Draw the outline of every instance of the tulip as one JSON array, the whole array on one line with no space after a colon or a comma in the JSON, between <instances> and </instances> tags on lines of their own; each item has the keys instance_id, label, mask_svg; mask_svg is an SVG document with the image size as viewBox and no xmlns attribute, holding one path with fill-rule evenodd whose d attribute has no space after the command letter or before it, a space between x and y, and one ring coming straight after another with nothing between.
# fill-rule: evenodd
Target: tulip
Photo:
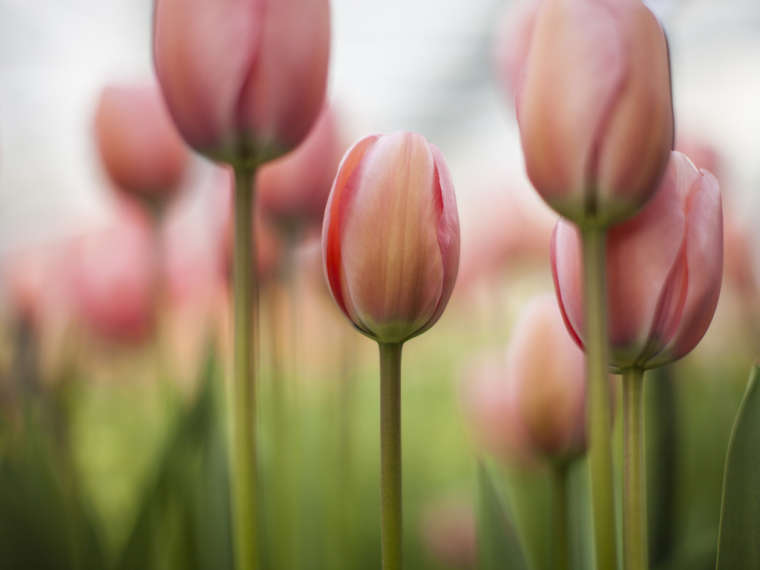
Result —
<instances>
[{"instance_id":1,"label":"tulip","mask_svg":"<svg viewBox=\"0 0 760 570\"><path fill-rule=\"evenodd\" d=\"M320 225L334 176L340 161L341 153L346 149L342 145L336 113L331 107L326 106L306 139L292 152L266 165L258 172L256 180L259 204L265 215L287 236L297 237L303 229Z\"/></svg>"},{"instance_id":2,"label":"tulip","mask_svg":"<svg viewBox=\"0 0 760 570\"><path fill-rule=\"evenodd\" d=\"M330 194L324 218L322 241L325 272L331 292L337 304L358 330L381 343L401 343L427 330L439 319L447 303L457 276L459 253L459 227L453 186L442 153L422 137L412 133L397 133L389 135L374 135L363 138L352 146L343 158Z\"/></svg>"},{"instance_id":3,"label":"tulip","mask_svg":"<svg viewBox=\"0 0 760 570\"><path fill-rule=\"evenodd\" d=\"M536 454L518 409L515 394L515 384L508 378L506 355L502 350L477 357L466 371L463 395L463 405L466 418L476 444L489 453L507 463L529 465L535 460Z\"/></svg>"},{"instance_id":4,"label":"tulip","mask_svg":"<svg viewBox=\"0 0 760 570\"><path fill-rule=\"evenodd\" d=\"M322 249L326 279L334 300L357 329L378 342L380 351L381 399L381 442L382 570L401 570L401 474L400 385L401 349L404 342L430 328L442 314L454 286L459 261L459 226L453 185L441 152L418 134L400 132L389 135L371 135L360 140L347 151L340 165L327 202L322 235Z\"/></svg>"},{"instance_id":5,"label":"tulip","mask_svg":"<svg viewBox=\"0 0 760 570\"><path fill-rule=\"evenodd\" d=\"M682 357L693 349L707 330L717 305L722 280L723 242L721 198L717 181L709 172L697 169L684 154L673 152L666 174L655 197L636 217L610 230L607 237L607 281L611 358L613 368L619 370L635 367L645 369L663 365ZM560 221L555 228L551 258L557 294L569 330L580 346L584 345L580 265L580 243L578 231L566 221Z\"/></svg>"},{"instance_id":6,"label":"tulip","mask_svg":"<svg viewBox=\"0 0 760 570\"><path fill-rule=\"evenodd\" d=\"M156 276L152 237L149 221L140 210L132 206L122 205L117 219L112 225L84 237L76 246L72 258L75 265L72 272L73 301L85 326L96 335L110 342L131 344L143 341L151 333L155 319L155 282Z\"/></svg>"},{"instance_id":7,"label":"tulip","mask_svg":"<svg viewBox=\"0 0 760 570\"><path fill-rule=\"evenodd\" d=\"M608 307L612 366L623 374L624 478L624 568L647 568L646 523L644 499L643 422L642 391L644 370L669 363L690 352L706 332L717 306L723 271L723 235L721 198L717 181L709 172L697 169L685 155L674 151L659 189L653 199L638 215L607 232L606 248ZM552 265L558 299L571 334L582 347L585 337L580 289L580 242L577 229L561 220L555 229L552 245Z\"/></svg>"},{"instance_id":8,"label":"tulip","mask_svg":"<svg viewBox=\"0 0 760 570\"><path fill-rule=\"evenodd\" d=\"M305 138L322 108L326 88L330 38L329 1L323 0L156 0L154 15L154 60L158 78L171 114L185 141L199 152L235 168L234 359L230 405L231 429L230 477L237 569L254 570L258 565L258 545L256 493L257 484L255 410L256 368L250 353L258 347L258 304L256 272L252 264L253 207L255 194L253 184L256 168L296 147Z\"/></svg>"},{"instance_id":9,"label":"tulip","mask_svg":"<svg viewBox=\"0 0 760 570\"><path fill-rule=\"evenodd\" d=\"M330 32L328 0L156 0L154 17L154 56L156 71L172 116L186 142L201 153L226 163L249 161L260 164L296 147L307 134L322 107L326 85Z\"/></svg>"},{"instance_id":10,"label":"tulip","mask_svg":"<svg viewBox=\"0 0 760 570\"><path fill-rule=\"evenodd\" d=\"M668 47L665 35L655 16L640 0L544 0L537 9L531 32L522 34L524 46L517 51L525 56L515 73L516 110L528 176L537 190L552 208L573 221L588 225L605 226L632 216L651 197L666 166L674 135Z\"/></svg>"},{"instance_id":11,"label":"tulip","mask_svg":"<svg viewBox=\"0 0 760 570\"><path fill-rule=\"evenodd\" d=\"M188 160L188 153L167 112L160 92L154 86L108 86L101 93L95 116L95 133L101 158L107 173L117 188L155 206L161 206L178 192Z\"/></svg>"}]
</instances>

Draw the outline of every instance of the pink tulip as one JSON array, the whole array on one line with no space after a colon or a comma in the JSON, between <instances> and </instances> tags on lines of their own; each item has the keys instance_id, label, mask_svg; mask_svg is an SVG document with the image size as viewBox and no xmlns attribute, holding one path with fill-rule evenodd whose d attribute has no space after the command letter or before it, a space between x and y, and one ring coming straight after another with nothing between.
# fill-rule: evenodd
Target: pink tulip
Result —
<instances>
[{"instance_id":1,"label":"pink tulip","mask_svg":"<svg viewBox=\"0 0 760 570\"><path fill-rule=\"evenodd\" d=\"M264 166L257 175L257 196L264 215L283 231L290 234L299 232L308 226L317 226L321 224L330 189L345 146L341 145L341 139L336 114L332 108L325 107L315 125L302 144L289 154Z\"/></svg>"},{"instance_id":2,"label":"pink tulip","mask_svg":"<svg viewBox=\"0 0 760 570\"><path fill-rule=\"evenodd\" d=\"M516 408L532 446L541 455L552 458L571 458L585 449L585 359L583 353L571 340L564 327L561 313L554 298L549 294L537 298L525 308L514 330L508 350L506 375L514 384Z\"/></svg>"},{"instance_id":3,"label":"pink tulip","mask_svg":"<svg viewBox=\"0 0 760 570\"><path fill-rule=\"evenodd\" d=\"M308 132L322 107L326 85L330 33L329 0L156 0L154 17L154 56L156 71L170 111L182 135L188 144L200 152L227 163L237 163L244 160L259 163L269 160L297 146Z\"/></svg>"},{"instance_id":4,"label":"pink tulip","mask_svg":"<svg viewBox=\"0 0 760 570\"><path fill-rule=\"evenodd\" d=\"M539 193L559 213L576 222L604 225L630 217L644 205L656 189L673 146L673 116L668 49L664 32L655 17L640 0L544 0L538 7L531 33L523 33L525 45L518 52L526 55L515 74L516 109L528 176Z\"/></svg>"},{"instance_id":5,"label":"pink tulip","mask_svg":"<svg viewBox=\"0 0 760 570\"><path fill-rule=\"evenodd\" d=\"M175 194L179 187L188 161L188 153L167 112L159 90L152 86L108 86L101 93L95 117L95 133L101 158L109 176L118 189L152 203L162 203Z\"/></svg>"},{"instance_id":6,"label":"pink tulip","mask_svg":"<svg viewBox=\"0 0 760 570\"><path fill-rule=\"evenodd\" d=\"M153 236L149 222L142 211L131 205L121 204L117 219L110 226L86 236L76 245L72 255L74 266L72 272L73 299L84 325L97 335L109 341L130 343L143 341L150 333L154 324L156 268L155 264Z\"/></svg>"},{"instance_id":7,"label":"pink tulip","mask_svg":"<svg viewBox=\"0 0 760 570\"><path fill-rule=\"evenodd\" d=\"M516 87L519 83L523 64L527 56L536 16L540 2L536 0L526 0L509 5L506 11L497 31L493 55L496 74L504 89L509 94L510 102L514 99Z\"/></svg>"},{"instance_id":8,"label":"pink tulip","mask_svg":"<svg viewBox=\"0 0 760 570\"><path fill-rule=\"evenodd\" d=\"M723 238L721 197L717 181L709 172L697 169L684 154L673 152L666 173L654 198L637 216L609 231L607 237L607 267L608 313L612 366L619 370L634 366L644 369L662 365L682 357L693 349L707 330L715 310L721 288L723 256ZM552 264L557 294L569 331L582 347L583 343L583 312L581 292L581 257L580 240L577 229L567 221L560 221L555 229L552 245Z\"/></svg>"},{"instance_id":9,"label":"pink tulip","mask_svg":"<svg viewBox=\"0 0 760 570\"><path fill-rule=\"evenodd\" d=\"M515 387L507 375L507 362L504 352L495 352L478 358L465 373L465 381L462 399L465 415L476 443L489 453L507 462L522 464L531 463L534 458L534 451L531 446L528 434L520 417L515 396Z\"/></svg>"},{"instance_id":10,"label":"pink tulip","mask_svg":"<svg viewBox=\"0 0 760 570\"><path fill-rule=\"evenodd\" d=\"M360 140L351 147L343 158L330 194L323 223L322 244L325 272L330 290L339 307L361 332L381 342L402 342L425 331L437 321L446 306L456 279L459 257L459 226L454 190L447 166L439 149L417 134L401 132L389 135L371 135Z\"/></svg>"}]
</instances>

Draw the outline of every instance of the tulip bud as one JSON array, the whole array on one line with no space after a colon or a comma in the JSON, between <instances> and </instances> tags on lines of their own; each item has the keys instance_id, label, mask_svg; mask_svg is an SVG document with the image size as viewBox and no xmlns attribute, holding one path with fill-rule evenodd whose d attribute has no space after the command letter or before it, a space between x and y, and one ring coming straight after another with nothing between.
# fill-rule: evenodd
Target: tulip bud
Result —
<instances>
[{"instance_id":1,"label":"tulip bud","mask_svg":"<svg viewBox=\"0 0 760 570\"><path fill-rule=\"evenodd\" d=\"M641 208L653 194L666 166L674 135L670 71L667 41L660 25L648 8L639 0L545 0L538 7L532 32L523 36L528 47L519 51L526 55L516 75L516 108L527 172L532 184L553 209L576 223L603 226L628 218Z\"/></svg>"},{"instance_id":2,"label":"tulip bud","mask_svg":"<svg viewBox=\"0 0 760 570\"><path fill-rule=\"evenodd\" d=\"M534 460L534 451L517 408L514 384L507 375L506 356L502 351L480 357L465 373L465 384L462 398L465 415L476 443L488 452L505 461L526 464Z\"/></svg>"},{"instance_id":3,"label":"tulip bud","mask_svg":"<svg viewBox=\"0 0 760 570\"><path fill-rule=\"evenodd\" d=\"M299 233L307 226L317 226L321 223L332 182L345 146L341 145L339 129L335 112L329 107L325 107L313 128L302 144L289 154L267 164L258 172L256 182L259 204L265 215L283 232L291 235Z\"/></svg>"},{"instance_id":4,"label":"tulip bud","mask_svg":"<svg viewBox=\"0 0 760 570\"><path fill-rule=\"evenodd\" d=\"M448 301L456 279L459 257L459 225L453 185L441 151L418 134L401 132L389 135L372 135L359 140L345 155L338 170L327 204L323 226L322 247L326 278L334 299L344 313L360 331L379 342L390 343L402 342L424 332L438 320Z\"/></svg>"},{"instance_id":5,"label":"tulip bud","mask_svg":"<svg viewBox=\"0 0 760 570\"><path fill-rule=\"evenodd\" d=\"M663 365L678 359L692 350L704 335L713 317L721 288L723 257L723 237L721 196L717 181L709 172L697 169L684 154L673 152L665 175L655 196L637 216L608 230L606 255L609 333L612 367L618 370L634 367L645 369ZM554 229L551 258L557 295L569 331L579 344L583 346L583 312L581 292L581 247L577 227L561 220Z\"/></svg>"},{"instance_id":6,"label":"tulip bud","mask_svg":"<svg viewBox=\"0 0 760 570\"><path fill-rule=\"evenodd\" d=\"M545 457L562 460L573 457L585 449L585 359L583 353L567 335L557 303L550 295L542 295L526 307L514 329L507 355L507 376L514 385L516 409L533 448Z\"/></svg>"},{"instance_id":7,"label":"tulip bud","mask_svg":"<svg viewBox=\"0 0 760 570\"><path fill-rule=\"evenodd\" d=\"M161 94L156 87L109 86L102 91L95 116L95 133L101 158L109 176L118 189L154 205L160 205L175 194L181 182L188 159L188 153L167 112Z\"/></svg>"},{"instance_id":8,"label":"tulip bud","mask_svg":"<svg viewBox=\"0 0 760 570\"><path fill-rule=\"evenodd\" d=\"M130 343L143 341L152 330L155 318L155 291L156 271L151 230L147 218L139 209L123 205L113 225L84 237L73 252L72 293L74 301L84 325L97 335L109 341Z\"/></svg>"},{"instance_id":9,"label":"tulip bud","mask_svg":"<svg viewBox=\"0 0 760 570\"><path fill-rule=\"evenodd\" d=\"M292 149L305 137L322 107L326 85L330 35L329 0L156 0L154 17L154 56L156 71L170 111L183 137L190 146L214 159L229 163L251 162L258 165Z\"/></svg>"}]
</instances>

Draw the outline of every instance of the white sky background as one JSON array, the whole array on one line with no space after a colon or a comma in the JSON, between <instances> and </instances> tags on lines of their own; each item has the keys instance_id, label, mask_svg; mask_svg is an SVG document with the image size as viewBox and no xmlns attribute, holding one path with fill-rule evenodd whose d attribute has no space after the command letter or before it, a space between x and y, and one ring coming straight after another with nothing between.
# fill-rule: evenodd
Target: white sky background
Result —
<instances>
[{"instance_id":1,"label":"white sky background","mask_svg":"<svg viewBox=\"0 0 760 570\"><path fill-rule=\"evenodd\" d=\"M105 216L110 206L108 188L98 163L92 139L92 112L99 90L105 83L150 79L152 72L150 49L151 0L0 0L0 254L22 243L65 232ZM522 176L523 167L513 115L493 78L490 58L493 32L508 0L332 0L333 30L330 94L343 108L354 134L402 129L417 130L441 147L451 167L460 205L465 206L475 196L510 176ZM653 0L649 3L662 15L672 45L677 127L708 138L721 150L731 174L731 188L725 188L741 204L744 217L757 216L760 190L760 0Z\"/></svg>"}]
</instances>

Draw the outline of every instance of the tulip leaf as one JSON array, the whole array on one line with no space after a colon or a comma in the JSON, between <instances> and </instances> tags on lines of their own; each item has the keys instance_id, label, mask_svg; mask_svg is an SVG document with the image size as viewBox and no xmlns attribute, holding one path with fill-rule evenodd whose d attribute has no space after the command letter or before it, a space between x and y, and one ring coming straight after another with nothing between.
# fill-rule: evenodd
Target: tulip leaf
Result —
<instances>
[{"instance_id":1,"label":"tulip leaf","mask_svg":"<svg viewBox=\"0 0 760 570\"><path fill-rule=\"evenodd\" d=\"M503 569L518 570L527 570L528 566L521 544L508 509L499 492L495 486L485 466L481 463L478 467L478 480L479 494L477 539L478 543L478 569L483 570L499 570Z\"/></svg>"},{"instance_id":2,"label":"tulip leaf","mask_svg":"<svg viewBox=\"0 0 760 570\"><path fill-rule=\"evenodd\" d=\"M740 568L760 568L760 365L755 365L751 373L746 391L738 412L730 438L725 467L723 483L723 492L718 545L717 570L732 570Z\"/></svg>"}]
</instances>

